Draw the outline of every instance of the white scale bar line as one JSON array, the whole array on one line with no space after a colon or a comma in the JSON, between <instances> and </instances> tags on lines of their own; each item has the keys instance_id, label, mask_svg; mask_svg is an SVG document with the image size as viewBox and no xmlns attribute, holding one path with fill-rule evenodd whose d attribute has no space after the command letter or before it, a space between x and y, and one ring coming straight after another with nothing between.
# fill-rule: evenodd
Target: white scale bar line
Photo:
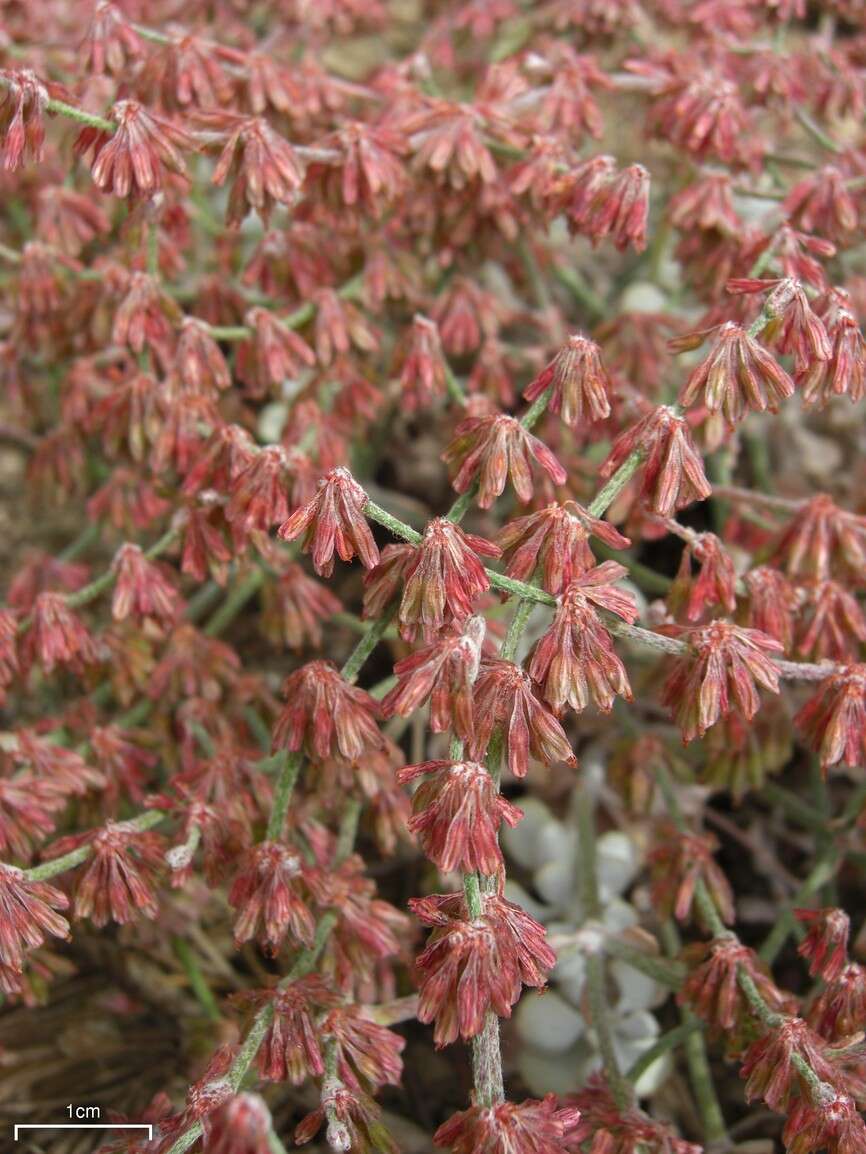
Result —
<instances>
[{"instance_id":1,"label":"white scale bar line","mask_svg":"<svg viewBox=\"0 0 866 1154\"><path fill-rule=\"evenodd\" d=\"M111 1124L89 1123L79 1123L59 1124L43 1123L41 1124L14 1124L14 1141L18 1140L20 1130L41 1129L94 1129L105 1130L128 1129L143 1129L148 1131L148 1139L153 1140L153 1124Z\"/></svg>"}]
</instances>

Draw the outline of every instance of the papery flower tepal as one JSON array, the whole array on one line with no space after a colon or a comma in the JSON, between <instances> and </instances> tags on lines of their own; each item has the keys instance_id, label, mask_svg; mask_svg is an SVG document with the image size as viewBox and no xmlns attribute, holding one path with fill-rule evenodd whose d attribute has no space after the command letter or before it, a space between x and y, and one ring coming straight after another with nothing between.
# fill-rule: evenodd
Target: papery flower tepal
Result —
<instances>
[{"instance_id":1,"label":"papery flower tepal","mask_svg":"<svg viewBox=\"0 0 866 1154\"><path fill-rule=\"evenodd\" d=\"M473 762L430 761L401 769L397 776L402 785L424 777L413 795L413 815L409 823L409 830L418 835L427 856L446 873L458 868L465 872L477 871L487 875L493 875L503 860L497 837L502 820L514 827L522 815L519 809L499 794L490 773L483 765Z\"/></svg>"},{"instance_id":2,"label":"papery flower tepal","mask_svg":"<svg viewBox=\"0 0 866 1154\"><path fill-rule=\"evenodd\" d=\"M560 414L567 426L576 427L584 422L603 420L611 414L609 396L611 384L603 365L599 346L592 340L578 334L573 335L547 366L523 391L527 401L533 402L548 389L552 388L549 404L551 411Z\"/></svg>"},{"instance_id":3,"label":"papery flower tepal","mask_svg":"<svg viewBox=\"0 0 866 1154\"><path fill-rule=\"evenodd\" d=\"M328 577L333 571L335 551L342 561L347 561L357 554L365 567L370 570L378 562L379 552L364 514L367 498L366 493L345 468L339 466L320 480L316 496L306 505L294 511L279 529L279 536L285 540L293 540L303 534L302 549L311 553L314 567L320 575Z\"/></svg>"},{"instance_id":4,"label":"papery flower tepal","mask_svg":"<svg viewBox=\"0 0 866 1154\"><path fill-rule=\"evenodd\" d=\"M782 647L778 641L755 630L744 629L725 621L717 621L707 626L679 631L687 646L686 654L678 658L663 688L662 698L681 727L684 743L702 735L722 717L734 709L748 721L753 717L760 705L758 686L773 693L779 693L779 674L771 659L772 655L781 653Z\"/></svg>"},{"instance_id":5,"label":"papery flower tepal","mask_svg":"<svg viewBox=\"0 0 866 1154\"><path fill-rule=\"evenodd\" d=\"M506 480L510 479L519 500L525 504L533 495L532 463L536 463L556 486L566 481L565 470L546 446L523 427L515 418L505 415L495 415L488 417L471 417L460 423L455 432L455 437L443 455L443 460L456 469L453 484L458 493L465 493L473 484L478 483L478 503L482 509L489 508L505 488Z\"/></svg>"}]
</instances>

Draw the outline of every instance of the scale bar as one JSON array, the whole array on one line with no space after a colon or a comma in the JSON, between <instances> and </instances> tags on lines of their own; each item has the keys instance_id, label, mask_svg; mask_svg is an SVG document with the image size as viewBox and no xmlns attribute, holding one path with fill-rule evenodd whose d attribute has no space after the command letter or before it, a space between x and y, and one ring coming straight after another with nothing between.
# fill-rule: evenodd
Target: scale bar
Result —
<instances>
[{"instance_id":1,"label":"scale bar","mask_svg":"<svg viewBox=\"0 0 866 1154\"><path fill-rule=\"evenodd\" d=\"M19 1131L35 1129L87 1129L110 1130L139 1129L148 1130L148 1140L153 1139L153 1124L112 1124L90 1123L60 1123L56 1124L46 1123L38 1124L14 1124L14 1140L19 1141Z\"/></svg>"}]
</instances>

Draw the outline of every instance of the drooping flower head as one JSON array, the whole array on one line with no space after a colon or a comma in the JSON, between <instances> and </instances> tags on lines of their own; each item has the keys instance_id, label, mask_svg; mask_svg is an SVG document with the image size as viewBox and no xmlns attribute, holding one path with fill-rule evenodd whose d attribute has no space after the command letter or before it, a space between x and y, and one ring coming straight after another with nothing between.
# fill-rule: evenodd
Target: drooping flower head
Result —
<instances>
[{"instance_id":1,"label":"drooping flower head","mask_svg":"<svg viewBox=\"0 0 866 1154\"><path fill-rule=\"evenodd\" d=\"M713 346L705 359L692 373L680 392L679 403L688 408L699 399L711 413L721 412L730 425L739 424L748 410L777 412L781 401L794 394L794 384L789 376L766 350L738 324L728 321L717 330ZM678 351L696 348L709 335L701 332L674 339L669 344Z\"/></svg>"},{"instance_id":2,"label":"drooping flower head","mask_svg":"<svg viewBox=\"0 0 866 1154\"><path fill-rule=\"evenodd\" d=\"M525 504L533 496L532 462L536 463L556 486L566 482L566 472L551 451L511 415L495 415L467 418L458 425L453 439L441 458L456 471L452 484L458 493L465 493L478 481L478 505L484 509L489 508L504 489L509 478L519 500Z\"/></svg>"},{"instance_id":3,"label":"drooping flower head","mask_svg":"<svg viewBox=\"0 0 866 1154\"><path fill-rule=\"evenodd\" d=\"M589 538L595 536L611 549L626 549L630 543L611 523L595 517L574 501L566 501L561 504L551 503L538 511L508 522L499 534L498 542L507 560L506 575L518 580L529 581L539 568L542 586L553 595L560 595L572 580L595 566L596 562L591 550Z\"/></svg>"},{"instance_id":4,"label":"drooping flower head","mask_svg":"<svg viewBox=\"0 0 866 1154\"><path fill-rule=\"evenodd\" d=\"M561 1154L580 1119L580 1111L574 1106L559 1106L553 1093L540 1100L528 1099L518 1104L504 1102L494 1106L475 1105L454 1115L435 1132L433 1139L435 1145L448 1148L455 1154L532 1154Z\"/></svg>"},{"instance_id":5,"label":"drooping flower head","mask_svg":"<svg viewBox=\"0 0 866 1154\"><path fill-rule=\"evenodd\" d=\"M820 977L827 982L832 982L838 977L848 962L847 954L850 920L847 914L841 909L831 907L816 910L800 909L794 911L798 921L806 927L806 935L798 948L798 953L809 961L809 972L812 977Z\"/></svg>"},{"instance_id":6,"label":"drooping flower head","mask_svg":"<svg viewBox=\"0 0 866 1154\"><path fill-rule=\"evenodd\" d=\"M238 873L229 892L229 903L238 911L233 932L237 946L255 937L267 952L276 953L289 933L294 942L309 946L313 943L315 923L308 904L305 870L298 856L287 847L272 841L263 841L250 849L241 861Z\"/></svg>"},{"instance_id":7,"label":"drooping flower head","mask_svg":"<svg viewBox=\"0 0 866 1154\"><path fill-rule=\"evenodd\" d=\"M69 902L62 892L46 882L35 882L28 879L22 870L0 863L0 965L17 973L21 973L27 952L43 944L46 934L66 939L69 931L68 921L56 911L67 909Z\"/></svg>"},{"instance_id":8,"label":"drooping flower head","mask_svg":"<svg viewBox=\"0 0 866 1154\"><path fill-rule=\"evenodd\" d=\"M365 491L354 479L347 469L338 466L320 480L316 494L308 504L295 511L279 528L279 536L285 540L293 540L304 534L302 550L311 553L314 568L320 576L330 577L333 572L335 551L342 561L348 561L357 554L365 568L372 569L379 561L379 552L364 514L367 498Z\"/></svg>"},{"instance_id":9,"label":"drooping flower head","mask_svg":"<svg viewBox=\"0 0 866 1154\"><path fill-rule=\"evenodd\" d=\"M113 134L90 126L83 128L74 146L79 155L92 151L91 172L98 187L119 197L150 196L161 189L165 181L164 169L183 176L186 166L181 150L192 148L193 141L188 132L169 120L147 109L134 100L121 100L113 106L109 115L117 127Z\"/></svg>"},{"instance_id":10,"label":"drooping flower head","mask_svg":"<svg viewBox=\"0 0 866 1154\"><path fill-rule=\"evenodd\" d=\"M805 736L809 745L819 756L822 768L826 769L839 763L852 766L860 765L866 757L866 665L849 665L840 671L832 674L822 681L813 697L809 699L795 717L795 725Z\"/></svg>"},{"instance_id":11,"label":"drooping flower head","mask_svg":"<svg viewBox=\"0 0 866 1154\"><path fill-rule=\"evenodd\" d=\"M305 748L309 756L319 759L338 756L350 762L358 759L367 751L381 748L383 739L376 723L379 705L364 691L348 683L331 663L319 660L308 663L288 676L282 688L286 703L274 730L274 748L295 751Z\"/></svg>"},{"instance_id":12,"label":"drooping flower head","mask_svg":"<svg viewBox=\"0 0 866 1154\"><path fill-rule=\"evenodd\" d=\"M687 422L665 405L652 410L636 424L619 436L599 471L602 478L609 479L636 450L645 455L640 474L639 491L653 512L665 518L693 502L705 500L711 495L712 490L705 473L702 460L692 441Z\"/></svg>"},{"instance_id":13,"label":"drooping flower head","mask_svg":"<svg viewBox=\"0 0 866 1154\"><path fill-rule=\"evenodd\" d=\"M483 617L470 617L461 632L454 630L444 633L431 643L397 662L394 667L397 683L382 700L383 716L408 716L429 700L430 726L433 732L440 733L452 728L461 740L469 741L474 731L473 686L479 670L485 625Z\"/></svg>"},{"instance_id":14,"label":"drooping flower head","mask_svg":"<svg viewBox=\"0 0 866 1154\"><path fill-rule=\"evenodd\" d=\"M610 381L601 361L601 350L593 340L577 334L571 336L555 357L524 390L526 401L533 402L552 386L549 407L551 411L560 415L565 423L575 429L585 420L591 422L603 420L610 415Z\"/></svg>"},{"instance_id":15,"label":"drooping flower head","mask_svg":"<svg viewBox=\"0 0 866 1154\"><path fill-rule=\"evenodd\" d=\"M434 1038L437 1047L446 1045L460 1037L469 1038L479 1034L488 1010L493 1009L501 1017L509 1017L523 985L542 986L556 958L545 941L543 928L521 909L502 898L491 895L485 896L482 916L469 919L462 893L411 900L410 907L423 923L433 927L427 946L416 962L422 977L418 1015L420 1022L435 1023Z\"/></svg>"},{"instance_id":16,"label":"drooping flower head","mask_svg":"<svg viewBox=\"0 0 866 1154\"><path fill-rule=\"evenodd\" d=\"M402 635L411 641L419 627L425 640L429 640L446 624L463 622L472 612L475 597L489 588L489 580L478 557L497 558L501 553L497 546L475 535L469 534L445 518L436 518L428 524L422 539L407 562L404 574L404 587L398 615Z\"/></svg>"},{"instance_id":17,"label":"drooping flower head","mask_svg":"<svg viewBox=\"0 0 866 1154\"><path fill-rule=\"evenodd\" d=\"M412 800L413 817L409 820L409 830L417 835L425 855L445 873L457 869L466 872L476 871L488 876L495 874L502 864L502 855L498 842L498 833L502 820L514 828L523 813L500 794L488 770L476 762L439 760L401 768L397 776L401 785L425 778L414 794Z\"/></svg>"},{"instance_id":18,"label":"drooping flower head","mask_svg":"<svg viewBox=\"0 0 866 1154\"><path fill-rule=\"evenodd\" d=\"M482 664L475 687L474 706L476 721L475 732L469 743L469 753L476 760L483 759L494 729L502 725L505 759L510 771L519 778L527 774L530 755L547 766L559 761L575 766L576 759L563 729L554 714L535 694L529 675L512 662L487 658Z\"/></svg>"},{"instance_id":19,"label":"drooping flower head","mask_svg":"<svg viewBox=\"0 0 866 1154\"><path fill-rule=\"evenodd\" d=\"M613 584L627 574L627 570L616 562L608 561L573 579L563 594L552 624L534 648L528 667L529 675L541 686L544 699L558 712L567 704L577 712L583 712L591 698L600 710L609 711L617 694L630 700L631 690L625 669L614 649L612 639L597 609L607 610L632 624L638 614L632 598Z\"/></svg>"},{"instance_id":20,"label":"drooping flower head","mask_svg":"<svg viewBox=\"0 0 866 1154\"><path fill-rule=\"evenodd\" d=\"M702 735L722 717L735 709L748 721L753 717L760 705L758 686L775 693L779 693L779 672L770 657L783 651L780 643L756 630L744 629L725 621L716 621L704 627L676 630L686 641L688 651L676 660L662 691L662 702L670 708L675 720L681 727L684 743Z\"/></svg>"}]
</instances>

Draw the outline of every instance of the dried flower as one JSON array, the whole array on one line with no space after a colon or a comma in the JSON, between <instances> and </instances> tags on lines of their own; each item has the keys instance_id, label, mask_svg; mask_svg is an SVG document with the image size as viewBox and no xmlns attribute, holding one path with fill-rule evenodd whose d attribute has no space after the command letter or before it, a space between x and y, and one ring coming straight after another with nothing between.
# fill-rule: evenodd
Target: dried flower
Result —
<instances>
[{"instance_id":1,"label":"dried flower","mask_svg":"<svg viewBox=\"0 0 866 1154\"><path fill-rule=\"evenodd\" d=\"M181 602L177 591L167 577L168 569L148 560L138 545L127 543L119 549L113 562L113 568L116 574L116 581L112 602L112 614L116 621L125 620L131 615L140 621L150 619L162 624L170 625L177 617Z\"/></svg>"},{"instance_id":2,"label":"dried flower","mask_svg":"<svg viewBox=\"0 0 866 1154\"><path fill-rule=\"evenodd\" d=\"M603 1074L599 1072L591 1075L585 1087L577 1094L569 1097L568 1102L580 1111L580 1122L570 1137L570 1147L588 1142L589 1154L682 1154L701 1154L701 1148L678 1137L668 1126L654 1120L633 1105L621 1111Z\"/></svg>"},{"instance_id":3,"label":"dried flower","mask_svg":"<svg viewBox=\"0 0 866 1154\"><path fill-rule=\"evenodd\" d=\"M528 431L513 417L506 415L494 415L485 417L470 417L460 423L455 431L455 436L441 458L457 470L452 483L457 493L466 493L477 480L479 486L478 503L481 508L488 509L502 492L509 477L519 500L525 504L533 495L531 461L535 461L556 485L565 484L566 472L548 448Z\"/></svg>"},{"instance_id":4,"label":"dried flower","mask_svg":"<svg viewBox=\"0 0 866 1154\"><path fill-rule=\"evenodd\" d=\"M610 235L618 250L623 251L631 244L638 253L646 247L646 230L649 208L650 174L643 165L633 164L617 172L614 158L600 155L588 161L570 177L571 195L566 210L569 226L572 230L589 236L595 244Z\"/></svg>"},{"instance_id":5,"label":"dried flower","mask_svg":"<svg viewBox=\"0 0 866 1154\"><path fill-rule=\"evenodd\" d=\"M306 505L295 511L279 528L279 536L285 540L293 540L303 533L302 551L311 553L314 568L320 576L329 577L333 571L335 550L342 560L347 561L357 554L365 568L372 569L379 561L379 552L364 515L367 499L366 493L345 468L340 467L333 470L320 480L315 497Z\"/></svg>"},{"instance_id":6,"label":"dried flower","mask_svg":"<svg viewBox=\"0 0 866 1154\"><path fill-rule=\"evenodd\" d=\"M305 871L298 856L287 847L272 841L263 841L253 847L245 854L229 893L229 903L238 911L233 932L237 946L256 937L267 953L275 954L289 933L293 941L310 947L313 943L315 923L308 905Z\"/></svg>"},{"instance_id":7,"label":"dried flower","mask_svg":"<svg viewBox=\"0 0 866 1154\"><path fill-rule=\"evenodd\" d=\"M699 620L708 608L719 605L729 614L736 610L736 575L732 559L718 538L713 533L701 533L690 537L683 552L677 576L668 597L668 604L674 614L684 613L686 619L693 622ZM697 562L699 568L696 576L692 576L692 562Z\"/></svg>"},{"instance_id":8,"label":"dried flower","mask_svg":"<svg viewBox=\"0 0 866 1154\"><path fill-rule=\"evenodd\" d=\"M847 1094L827 1087L827 1092L821 1094L815 1103L808 1096L797 1099L790 1106L782 1136L786 1149L791 1154L808 1154L816 1150L825 1150L830 1154L863 1154L866 1149L866 1125L853 1098Z\"/></svg>"},{"instance_id":9,"label":"dried flower","mask_svg":"<svg viewBox=\"0 0 866 1154\"><path fill-rule=\"evenodd\" d=\"M799 596L796 590L781 572L769 566L760 566L746 573L743 579L748 599L742 618L744 624L776 639L787 652L793 644L795 616L799 606Z\"/></svg>"},{"instance_id":10,"label":"dried flower","mask_svg":"<svg viewBox=\"0 0 866 1154\"><path fill-rule=\"evenodd\" d=\"M835 1080L835 1072L826 1052L827 1044L819 1035L815 1034L803 1020L791 1016L766 1033L751 1045L745 1056L740 1074L746 1081L745 1092L748 1102L761 1097L771 1109L784 1113L797 1092L809 1094L809 1087L793 1060L795 1056L803 1060L820 1080L833 1084Z\"/></svg>"},{"instance_id":11,"label":"dried flower","mask_svg":"<svg viewBox=\"0 0 866 1154\"><path fill-rule=\"evenodd\" d=\"M114 75L120 75L129 63L139 58L143 52L142 42L133 26L127 19L121 8L107 0L100 0L95 6L89 27L79 50L81 68L99 75L107 70Z\"/></svg>"},{"instance_id":12,"label":"dried flower","mask_svg":"<svg viewBox=\"0 0 866 1154\"><path fill-rule=\"evenodd\" d=\"M625 668L614 650L611 636L598 613L599 607L631 623L637 617L637 608L632 598L613 584L626 575L627 570L616 562L608 561L573 579L562 595L553 623L534 648L528 667L529 674L541 687L545 700L558 712L567 704L578 713L585 709L591 697L599 709L606 712L610 710L617 694L631 700L631 690Z\"/></svg>"},{"instance_id":13,"label":"dried flower","mask_svg":"<svg viewBox=\"0 0 866 1154\"><path fill-rule=\"evenodd\" d=\"M548 406L552 412L560 414L564 422L572 428L578 427L585 418L589 421L602 421L610 415L610 380L601 362L601 350L595 342L581 335L572 335L550 363L524 390L525 400L533 402L548 389L552 388Z\"/></svg>"},{"instance_id":14,"label":"dried flower","mask_svg":"<svg viewBox=\"0 0 866 1154\"><path fill-rule=\"evenodd\" d=\"M245 324L253 331L250 345L243 346L245 353L239 368L240 375L249 383L263 390L273 386L281 386L286 379L296 378L304 365L309 366L315 364L315 354L306 342L269 310L257 307L249 310L245 317Z\"/></svg>"},{"instance_id":15,"label":"dried flower","mask_svg":"<svg viewBox=\"0 0 866 1154\"><path fill-rule=\"evenodd\" d=\"M777 1012L787 1009L789 1000L776 987L766 968L751 949L745 946L733 934L688 946L682 955L690 967L690 972L677 997L680 1003L688 1006L715 1030L732 1031L739 1027L742 1018L750 1013L750 1008L739 984L739 971L746 972L766 1005Z\"/></svg>"},{"instance_id":16,"label":"dried flower","mask_svg":"<svg viewBox=\"0 0 866 1154\"><path fill-rule=\"evenodd\" d=\"M504 899L487 896L481 916L469 919L462 894L433 896L410 901L410 906L422 923L433 927L427 946L416 962L422 977L418 1015L419 1020L426 1023L435 1022L434 1039L438 1048L461 1037L470 1038L480 1033L487 1011L492 1008L500 1017L509 1017L523 985L544 985L546 973L554 964L555 956L545 942L543 928L524 912Z\"/></svg>"},{"instance_id":17,"label":"dried flower","mask_svg":"<svg viewBox=\"0 0 866 1154\"><path fill-rule=\"evenodd\" d=\"M482 617L470 617L461 632L453 631L441 635L435 641L396 663L393 670L399 682L382 700L383 716L408 716L423 703L429 701L430 725L433 732L440 733L452 728L461 740L471 740L474 730L473 686L479 669L485 624Z\"/></svg>"},{"instance_id":18,"label":"dried flower","mask_svg":"<svg viewBox=\"0 0 866 1154\"><path fill-rule=\"evenodd\" d=\"M803 733L812 749L819 755L822 767L826 769L839 763L852 766L859 765L866 754L866 665L849 665L840 672L832 674L820 684L816 693L803 707L795 718L795 724Z\"/></svg>"},{"instance_id":19,"label":"dried flower","mask_svg":"<svg viewBox=\"0 0 866 1154\"><path fill-rule=\"evenodd\" d=\"M530 756L547 765L560 761L575 766L576 760L561 725L548 707L536 697L529 676L519 667L508 661L489 659L483 661L475 686L474 705L476 721L474 734L469 741L469 753L476 760L483 758L494 730L498 725L502 726L504 749L508 769L519 778L527 774Z\"/></svg>"},{"instance_id":20,"label":"dried flower","mask_svg":"<svg viewBox=\"0 0 866 1154\"><path fill-rule=\"evenodd\" d=\"M776 412L781 401L794 393L794 383L768 352L762 348L746 330L734 322L728 322L717 329L713 346L704 361L694 370L680 392L679 403L687 408L700 399L710 412L721 412L731 426L741 421L748 410ZM695 348L705 340L711 330L677 338L669 343L677 351Z\"/></svg>"},{"instance_id":21,"label":"dried flower","mask_svg":"<svg viewBox=\"0 0 866 1154\"><path fill-rule=\"evenodd\" d=\"M818 660L829 658L843 661L855 659L859 653L860 645L866 641L866 619L856 598L835 581L823 581L805 587L797 639L797 651Z\"/></svg>"},{"instance_id":22,"label":"dried flower","mask_svg":"<svg viewBox=\"0 0 866 1154\"><path fill-rule=\"evenodd\" d=\"M322 1087L322 1104L299 1123L294 1132L295 1143L301 1145L311 1141L323 1124L327 1123L327 1141L331 1149L337 1151L355 1150L363 1154L399 1154L399 1148L381 1121L381 1110L375 1102L365 1094L347 1089L336 1079L326 1079Z\"/></svg>"},{"instance_id":23,"label":"dried flower","mask_svg":"<svg viewBox=\"0 0 866 1154\"><path fill-rule=\"evenodd\" d=\"M676 660L662 691L662 702L671 708L674 719L681 726L684 743L702 735L721 718L735 708L747 721L753 717L760 705L757 685L774 693L779 693L779 673L768 655L782 652L778 641L755 630L741 628L726 621L716 621L704 627L677 630L685 637L688 648L686 654Z\"/></svg>"},{"instance_id":24,"label":"dried flower","mask_svg":"<svg viewBox=\"0 0 866 1154\"><path fill-rule=\"evenodd\" d=\"M400 385L403 404L409 412L429 408L431 404L445 394L449 372L436 323L423 315L416 313L405 341L405 347L401 350Z\"/></svg>"},{"instance_id":25,"label":"dried flower","mask_svg":"<svg viewBox=\"0 0 866 1154\"><path fill-rule=\"evenodd\" d=\"M285 140L261 117L245 117L223 112L205 115L206 122L228 130L228 136L214 170L212 180L215 185L222 186L230 175L232 179L226 211L227 224L238 226L250 210L256 211L267 225L274 204L293 205L304 179L304 169L293 147Z\"/></svg>"},{"instance_id":26,"label":"dried flower","mask_svg":"<svg viewBox=\"0 0 866 1154\"><path fill-rule=\"evenodd\" d=\"M273 1018L258 1053L257 1063L260 1076L265 1080L277 1082L287 1081L296 1086L311 1077L319 1077L325 1072L319 1032L316 1023L319 1010L331 1008L338 1004L338 997L319 974L310 974L291 981L274 989L255 991L234 996L232 1000L239 1004L259 1008L269 1004L273 1010Z\"/></svg>"},{"instance_id":27,"label":"dried flower","mask_svg":"<svg viewBox=\"0 0 866 1154\"><path fill-rule=\"evenodd\" d=\"M225 511L226 518L237 533L248 534L257 530L267 532L273 525L284 522L289 514L288 489L289 461L287 452L279 445L265 445L251 457L246 466L237 473L230 486L231 497Z\"/></svg>"},{"instance_id":28,"label":"dried flower","mask_svg":"<svg viewBox=\"0 0 866 1154\"><path fill-rule=\"evenodd\" d=\"M831 1040L848 1039L859 1031L866 1016L866 969L857 963L849 962L842 969L838 975L828 982L811 1004L807 1016L808 1025L823 1037Z\"/></svg>"},{"instance_id":29,"label":"dried flower","mask_svg":"<svg viewBox=\"0 0 866 1154\"><path fill-rule=\"evenodd\" d=\"M691 835L681 833L672 827L665 825L650 856L654 904L668 916L672 915L684 923L691 916L695 900L695 891L699 880L705 885L724 922L731 924L734 920L733 892L724 874L713 858L713 854L719 847L714 835Z\"/></svg>"},{"instance_id":30,"label":"dried flower","mask_svg":"<svg viewBox=\"0 0 866 1154\"><path fill-rule=\"evenodd\" d=\"M705 474L702 461L692 442L687 423L665 405L652 410L635 425L618 437L599 471L603 478L610 478L636 450L645 457L639 490L653 511L664 518L695 501L702 501L711 495L712 490Z\"/></svg>"},{"instance_id":31,"label":"dried flower","mask_svg":"<svg viewBox=\"0 0 866 1154\"><path fill-rule=\"evenodd\" d=\"M834 397L847 395L853 403L859 400L866 394L866 341L855 317L843 303L835 306L831 306L823 315L830 343L830 356L826 359L815 359L797 376L797 383L801 386L804 403L823 409Z\"/></svg>"},{"instance_id":32,"label":"dried flower","mask_svg":"<svg viewBox=\"0 0 866 1154\"><path fill-rule=\"evenodd\" d=\"M446 624L459 624L472 614L474 599L489 588L489 580L478 556L494 558L500 555L499 547L479 537L468 533L445 518L436 518L428 524L421 542L415 547L406 563L403 575L404 587L398 615L401 634L408 640L413 640L419 627L425 640L430 640ZM368 583L374 579L374 569L364 580Z\"/></svg>"},{"instance_id":33,"label":"dried flower","mask_svg":"<svg viewBox=\"0 0 866 1154\"><path fill-rule=\"evenodd\" d=\"M802 505L782 534L776 545L774 561L783 567L790 577L816 581L825 581L834 577L843 582L853 576L856 581L866 570L866 518L839 508L828 494L819 494Z\"/></svg>"},{"instance_id":34,"label":"dried flower","mask_svg":"<svg viewBox=\"0 0 866 1154\"><path fill-rule=\"evenodd\" d=\"M624 549L631 543L609 522L594 517L576 502L567 501L561 504L551 503L538 511L508 522L500 533L498 542L508 562L506 572L509 577L524 581L530 580L539 568L543 587L554 596L562 593L572 580L596 565L589 542L590 536L595 536L611 549Z\"/></svg>"},{"instance_id":35,"label":"dried flower","mask_svg":"<svg viewBox=\"0 0 866 1154\"><path fill-rule=\"evenodd\" d=\"M339 1078L346 1086L355 1091L374 1091L387 1084L400 1085L403 1065L400 1055L405 1045L405 1039L367 1017L361 1007L349 1005L335 1007L329 1011L320 1024L322 1036L336 1050L336 1071Z\"/></svg>"},{"instance_id":36,"label":"dried flower","mask_svg":"<svg viewBox=\"0 0 866 1154\"><path fill-rule=\"evenodd\" d=\"M208 327L195 318L185 317L181 325L175 356L175 369L184 388L195 394L207 397L230 388L231 375L226 361L218 344L210 334Z\"/></svg>"},{"instance_id":37,"label":"dried flower","mask_svg":"<svg viewBox=\"0 0 866 1154\"><path fill-rule=\"evenodd\" d=\"M108 822L103 828L92 833L62 839L51 846L51 856L57 857L81 845L90 845L90 855L76 888L73 910L76 917L90 918L95 926L101 927L113 921L123 925L140 915L154 920L159 910L153 884L156 873L163 863L164 847L163 839L155 832L138 830L129 823Z\"/></svg>"},{"instance_id":38,"label":"dried flower","mask_svg":"<svg viewBox=\"0 0 866 1154\"><path fill-rule=\"evenodd\" d=\"M207 1150L213 1154L269 1154L271 1148L268 1140L272 1130L272 1119L265 1101L257 1094L241 1092L207 1114L203 1123Z\"/></svg>"},{"instance_id":39,"label":"dried flower","mask_svg":"<svg viewBox=\"0 0 866 1154\"><path fill-rule=\"evenodd\" d=\"M492 1106L476 1105L454 1115L435 1132L433 1139L435 1145L449 1148L455 1154L536 1154L560 1154L581 1118L577 1107L559 1106L553 1093L540 1100L528 1099L518 1104L505 1102Z\"/></svg>"},{"instance_id":40,"label":"dried flower","mask_svg":"<svg viewBox=\"0 0 866 1154\"><path fill-rule=\"evenodd\" d=\"M476 762L439 760L405 767L396 775L400 784L407 784L421 777L425 778L412 797L413 816L409 823L410 831L418 835L424 854L445 873L458 869L464 872L476 871L488 876L495 874L502 864L502 855L498 843L498 830L503 819L514 828L523 813L500 794L488 770Z\"/></svg>"},{"instance_id":41,"label":"dried flower","mask_svg":"<svg viewBox=\"0 0 866 1154\"><path fill-rule=\"evenodd\" d=\"M75 151L80 154L92 153L91 170L95 182L99 188L120 197L149 196L163 188L165 169L183 176L185 165L180 149L192 147L192 137L183 129L132 100L121 100L112 107L110 115L117 127L114 134L89 126L82 130L75 144Z\"/></svg>"},{"instance_id":42,"label":"dried flower","mask_svg":"<svg viewBox=\"0 0 866 1154\"><path fill-rule=\"evenodd\" d=\"M308 663L293 673L285 680L282 692L287 702L274 729L273 748L294 751L305 748L310 756L318 759L339 756L351 762L382 746L383 739L376 723L379 706L366 692L348 683L331 663L319 660Z\"/></svg>"},{"instance_id":43,"label":"dried flower","mask_svg":"<svg viewBox=\"0 0 866 1154\"><path fill-rule=\"evenodd\" d=\"M323 623L329 621L342 607L340 600L321 583L308 576L300 565L291 562L274 579L265 582L262 592L262 629L276 643L297 651L308 645L315 648L321 645Z\"/></svg>"},{"instance_id":44,"label":"dried flower","mask_svg":"<svg viewBox=\"0 0 866 1154\"><path fill-rule=\"evenodd\" d=\"M48 101L48 91L32 71L26 69L18 71L2 70L3 90L0 99L0 132L4 138L0 155L4 169L13 173L20 167L26 152L35 163L42 161L45 133L44 118Z\"/></svg>"},{"instance_id":45,"label":"dried flower","mask_svg":"<svg viewBox=\"0 0 866 1154\"><path fill-rule=\"evenodd\" d=\"M68 665L75 669L95 660L96 654L95 643L78 617L67 604L65 597L59 594L45 592L38 595L34 602L32 623L24 638L22 655L27 668L35 659L46 673L51 673L56 665Z\"/></svg>"},{"instance_id":46,"label":"dried flower","mask_svg":"<svg viewBox=\"0 0 866 1154\"><path fill-rule=\"evenodd\" d=\"M0 864L0 964L20 974L27 951L42 945L47 934L62 938L68 937L69 923L56 911L68 908L68 900L62 892L45 882L31 882L21 870L9 865Z\"/></svg>"},{"instance_id":47,"label":"dried flower","mask_svg":"<svg viewBox=\"0 0 866 1154\"><path fill-rule=\"evenodd\" d=\"M809 961L809 972L812 977L820 977L828 983L838 978L848 961L847 952L850 923L848 915L842 910L831 907L817 910L799 909L794 911L796 919L808 929L805 937L798 947L798 953Z\"/></svg>"}]
</instances>

